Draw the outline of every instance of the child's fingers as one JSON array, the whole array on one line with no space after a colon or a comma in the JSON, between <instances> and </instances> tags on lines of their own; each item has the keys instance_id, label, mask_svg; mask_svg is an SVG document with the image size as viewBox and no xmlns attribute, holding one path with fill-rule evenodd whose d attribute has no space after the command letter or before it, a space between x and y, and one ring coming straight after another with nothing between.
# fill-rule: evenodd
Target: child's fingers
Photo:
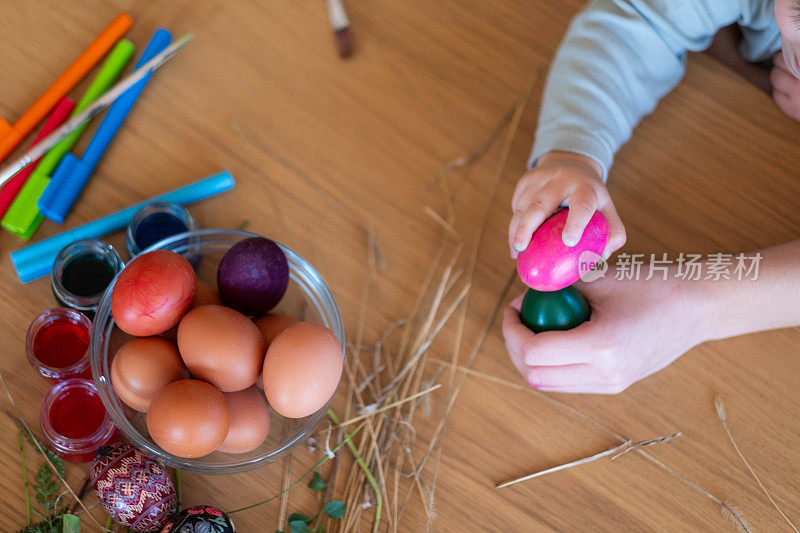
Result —
<instances>
[{"instance_id":1,"label":"child's fingers","mask_svg":"<svg viewBox=\"0 0 800 533\"><path fill-rule=\"evenodd\" d=\"M799 121L800 121L800 101L784 93L773 91L773 99L780 110L785 114Z\"/></svg>"},{"instance_id":2,"label":"child's fingers","mask_svg":"<svg viewBox=\"0 0 800 533\"><path fill-rule=\"evenodd\" d=\"M520 203L521 196L526 193L530 194L530 191L535 192L542 188L548 181L547 173L542 172L541 168L534 168L524 173L518 182L513 195L511 205L514 212L525 208L525 204Z\"/></svg>"},{"instance_id":3,"label":"child's fingers","mask_svg":"<svg viewBox=\"0 0 800 533\"><path fill-rule=\"evenodd\" d=\"M800 81L796 78L787 70L779 68L773 68L770 73L770 81L774 91L788 95L797 90L796 88Z\"/></svg>"},{"instance_id":4,"label":"child's fingers","mask_svg":"<svg viewBox=\"0 0 800 533\"><path fill-rule=\"evenodd\" d=\"M579 241L585 228L597 209L598 203L598 198L596 192L592 189L588 187L578 189L571 194L568 200L569 210L565 224L562 233L562 240L564 244L571 247L576 245Z\"/></svg>"},{"instance_id":5,"label":"child's fingers","mask_svg":"<svg viewBox=\"0 0 800 533\"><path fill-rule=\"evenodd\" d=\"M533 204L539 202L543 198L546 203L551 198L556 198L560 202L564 199L565 195L563 187L553 182L545 181L541 181L536 183L530 183L520 194L512 205L512 208L515 213L523 212Z\"/></svg>"},{"instance_id":6,"label":"child's fingers","mask_svg":"<svg viewBox=\"0 0 800 533\"><path fill-rule=\"evenodd\" d=\"M545 392L567 393L574 394L602 394L607 395L618 394L628 387L621 385L612 385L599 383L595 384L588 384L553 386L552 387L544 386L538 387L538 390Z\"/></svg>"},{"instance_id":7,"label":"child's fingers","mask_svg":"<svg viewBox=\"0 0 800 533\"><path fill-rule=\"evenodd\" d=\"M511 225L513 228L511 243L512 249L518 252L523 251L529 244L534 231L556 210L564 199L562 194L554 187L546 186L541 189L531 201L529 206L523 211L516 212L512 218Z\"/></svg>"},{"instance_id":8,"label":"child's fingers","mask_svg":"<svg viewBox=\"0 0 800 533\"><path fill-rule=\"evenodd\" d=\"M551 391L580 392L586 392L590 386L593 391L597 390L597 385L603 385L604 381L598 369L586 364L568 364L570 365L529 367L524 376L528 384L532 387Z\"/></svg>"},{"instance_id":9,"label":"child's fingers","mask_svg":"<svg viewBox=\"0 0 800 533\"><path fill-rule=\"evenodd\" d=\"M619 216L613 203L610 201L601 209L609 224L609 239L603 253L603 258L608 259L612 253L620 248L625 244L627 237L625 228Z\"/></svg>"},{"instance_id":10,"label":"child's fingers","mask_svg":"<svg viewBox=\"0 0 800 533\"><path fill-rule=\"evenodd\" d=\"M535 365L544 366L559 365L588 362L567 352L555 350L541 351L532 354L532 349L538 342L538 338L553 335L563 336L567 332L550 332L535 334L522 323L519 316L519 311L509 305L504 312L502 331L507 349L512 360L520 372L524 374L525 367L530 365L530 361L535 361Z\"/></svg>"},{"instance_id":11,"label":"child's fingers","mask_svg":"<svg viewBox=\"0 0 800 533\"><path fill-rule=\"evenodd\" d=\"M785 71L790 74L790 70L787 64L783 55L782 51L780 51L775 54L773 61L773 65L777 68Z\"/></svg>"},{"instance_id":12,"label":"child's fingers","mask_svg":"<svg viewBox=\"0 0 800 533\"><path fill-rule=\"evenodd\" d=\"M524 354L524 363L529 366L552 366L592 362L593 355L596 350L591 341L591 332L594 328L590 321L568 331L550 331L528 336L520 349ZM521 327L528 329L520 323Z\"/></svg>"}]
</instances>

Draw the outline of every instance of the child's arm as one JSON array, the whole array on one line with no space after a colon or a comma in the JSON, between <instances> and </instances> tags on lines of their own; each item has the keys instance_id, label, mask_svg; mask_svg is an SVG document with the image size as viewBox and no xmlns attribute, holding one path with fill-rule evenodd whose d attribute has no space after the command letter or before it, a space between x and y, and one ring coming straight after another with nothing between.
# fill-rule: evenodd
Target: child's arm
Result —
<instances>
[{"instance_id":1,"label":"child's arm","mask_svg":"<svg viewBox=\"0 0 800 533\"><path fill-rule=\"evenodd\" d=\"M552 63L543 97L536 136L530 164L535 166L519 182L512 207L515 213L509 232L509 244L516 252L526 247L534 230L564 201L570 206L570 217L564 230L564 243L577 242L586 224L596 209L603 211L611 224L610 252L624 244L624 229L616 214L603 184L616 151L630 137L632 130L644 115L652 111L659 100L678 83L684 72L687 51L707 48L718 28L731 24L742 16L740 2L723 0L594 0L574 19ZM576 154L571 161L563 161L563 153ZM554 154L560 157L547 161Z\"/></svg>"},{"instance_id":2,"label":"child's arm","mask_svg":"<svg viewBox=\"0 0 800 533\"><path fill-rule=\"evenodd\" d=\"M617 393L639 380L665 367L692 347L705 341L730 337L759 331L800 325L800 240L761 251L757 280L752 272L741 280L685 280L676 278L673 268L665 281L658 274L649 280L618 281L610 277L588 283L580 283L579 290L592 305L591 320L569 331L533 334L519 321L519 298L506 311L503 324L503 334L513 362L530 385L544 390L581 393Z\"/></svg>"}]
</instances>

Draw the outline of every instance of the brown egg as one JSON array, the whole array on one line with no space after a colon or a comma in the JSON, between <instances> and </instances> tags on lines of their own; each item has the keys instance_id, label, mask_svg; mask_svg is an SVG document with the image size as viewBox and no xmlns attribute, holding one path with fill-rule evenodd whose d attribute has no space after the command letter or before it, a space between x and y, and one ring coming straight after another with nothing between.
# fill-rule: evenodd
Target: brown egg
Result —
<instances>
[{"instance_id":1,"label":"brown egg","mask_svg":"<svg viewBox=\"0 0 800 533\"><path fill-rule=\"evenodd\" d=\"M254 323L260 330L264 338L267 347L277 336L287 328L300 321L290 316L276 313L269 313L261 317L254 319Z\"/></svg>"},{"instance_id":2,"label":"brown egg","mask_svg":"<svg viewBox=\"0 0 800 533\"><path fill-rule=\"evenodd\" d=\"M198 380L184 379L167 384L152 400L146 421L148 430L155 443L168 452L178 457L189 458L201 457L212 452L225 440L230 424L230 411L222 393L211 384Z\"/></svg>"},{"instance_id":3,"label":"brown egg","mask_svg":"<svg viewBox=\"0 0 800 533\"><path fill-rule=\"evenodd\" d=\"M221 301L217 292L212 286L212 285L206 282L198 280L195 295L190 308L198 307L204 305L220 305Z\"/></svg>"},{"instance_id":4,"label":"brown egg","mask_svg":"<svg viewBox=\"0 0 800 533\"><path fill-rule=\"evenodd\" d=\"M157 337L133 338L118 349L111 365L111 378L112 386L122 402L139 412L147 412L153 397L167 384L186 377L186 371L175 344L167 339Z\"/></svg>"},{"instance_id":5,"label":"brown egg","mask_svg":"<svg viewBox=\"0 0 800 533\"><path fill-rule=\"evenodd\" d=\"M252 386L242 391L223 394L228 405L230 413L230 426L225 440L217 447L217 451L228 453L245 453L251 451L261 445L267 437L270 425L269 412L265 398L255 386Z\"/></svg>"},{"instance_id":6,"label":"brown egg","mask_svg":"<svg viewBox=\"0 0 800 533\"><path fill-rule=\"evenodd\" d=\"M254 319L254 322L261 332L264 338L267 349L276 336L288 327L298 322L298 320L290 316L276 313L268 313L267 315ZM256 381L256 385L263 390L263 382L262 373Z\"/></svg>"},{"instance_id":7,"label":"brown egg","mask_svg":"<svg viewBox=\"0 0 800 533\"><path fill-rule=\"evenodd\" d=\"M189 311L179 325L177 340L180 354L189 370L194 376L212 384L224 392L235 392L253 385L260 373L265 351L264 339L256 326L244 315L232 309L217 305L205 305Z\"/></svg>"},{"instance_id":8,"label":"brown egg","mask_svg":"<svg viewBox=\"0 0 800 533\"><path fill-rule=\"evenodd\" d=\"M271 406L281 415L291 418L301 418L309 415L322 408L335 392L340 379L343 367L342 351L339 342L330 330L322 325L310 322L300 322L289 327L277 336L270 345L265 358L263 369L263 383L266 396Z\"/></svg>"}]
</instances>

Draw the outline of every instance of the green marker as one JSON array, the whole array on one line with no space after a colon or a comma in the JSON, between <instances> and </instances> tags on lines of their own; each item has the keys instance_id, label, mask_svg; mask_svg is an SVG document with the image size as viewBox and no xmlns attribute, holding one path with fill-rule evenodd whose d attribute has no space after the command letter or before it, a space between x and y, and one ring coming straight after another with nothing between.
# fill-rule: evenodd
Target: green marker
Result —
<instances>
[{"instance_id":1,"label":"green marker","mask_svg":"<svg viewBox=\"0 0 800 533\"><path fill-rule=\"evenodd\" d=\"M520 317L523 324L535 333L550 331L562 331L571 329L588 320L590 316L590 309L584 297L572 286L556 291L546 292L527 289L521 306Z\"/></svg>"},{"instance_id":2,"label":"green marker","mask_svg":"<svg viewBox=\"0 0 800 533\"><path fill-rule=\"evenodd\" d=\"M38 228L43 219L37 207L37 201L49 183L51 176L62 159L76 143L88 124L86 123L55 145L42 159L14 200L3 218L1 223L3 227L25 240L29 240ZM98 98L113 85L133 55L135 48L132 42L126 39L121 39L112 50L96 76L70 116L75 116Z\"/></svg>"}]
</instances>

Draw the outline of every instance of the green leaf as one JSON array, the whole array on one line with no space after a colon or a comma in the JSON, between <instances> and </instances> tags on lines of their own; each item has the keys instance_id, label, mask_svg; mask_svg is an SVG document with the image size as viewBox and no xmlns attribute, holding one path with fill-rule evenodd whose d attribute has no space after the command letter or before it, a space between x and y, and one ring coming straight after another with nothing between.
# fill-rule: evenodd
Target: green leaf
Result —
<instances>
[{"instance_id":1,"label":"green leaf","mask_svg":"<svg viewBox=\"0 0 800 533\"><path fill-rule=\"evenodd\" d=\"M307 484L309 488L315 491L320 491L326 487L326 483L322 479L319 473L315 471L313 474L312 480Z\"/></svg>"},{"instance_id":2,"label":"green leaf","mask_svg":"<svg viewBox=\"0 0 800 533\"><path fill-rule=\"evenodd\" d=\"M324 506L324 509L330 518L335 519L339 519L344 515L345 511L345 504L341 501L331 501Z\"/></svg>"},{"instance_id":3,"label":"green leaf","mask_svg":"<svg viewBox=\"0 0 800 533\"><path fill-rule=\"evenodd\" d=\"M301 521L307 524L311 522L313 519L313 517L309 517L304 515L300 513L293 513L289 515L288 519L287 519L289 523L296 521Z\"/></svg>"},{"instance_id":4,"label":"green leaf","mask_svg":"<svg viewBox=\"0 0 800 533\"><path fill-rule=\"evenodd\" d=\"M54 452L37 441L30 434L18 420L15 420L15 422L25 438L34 449L36 452L41 454L40 449L44 450L44 455L48 458L55 468L61 478L65 477L65 469L62 458Z\"/></svg>"},{"instance_id":5,"label":"green leaf","mask_svg":"<svg viewBox=\"0 0 800 533\"><path fill-rule=\"evenodd\" d=\"M71 514L64 514L62 520L63 527L62 529L62 533L80 533L80 528L79 517Z\"/></svg>"},{"instance_id":6,"label":"green leaf","mask_svg":"<svg viewBox=\"0 0 800 533\"><path fill-rule=\"evenodd\" d=\"M290 532L293 533L311 533L305 521L300 520L296 520L289 522Z\"/></svg>"},{"instance_id":7,"label":"green leaf","mask_svg":"<svg viewBox=\"0 0 800 533\"><path fill-rule=\"evenodd\" d=\"M43 448L44 452L47 457L52 463L61 478L65 477L65 469L63 461L61 457L51 450L47 448Z\"/></svg>"}]
</instances>

